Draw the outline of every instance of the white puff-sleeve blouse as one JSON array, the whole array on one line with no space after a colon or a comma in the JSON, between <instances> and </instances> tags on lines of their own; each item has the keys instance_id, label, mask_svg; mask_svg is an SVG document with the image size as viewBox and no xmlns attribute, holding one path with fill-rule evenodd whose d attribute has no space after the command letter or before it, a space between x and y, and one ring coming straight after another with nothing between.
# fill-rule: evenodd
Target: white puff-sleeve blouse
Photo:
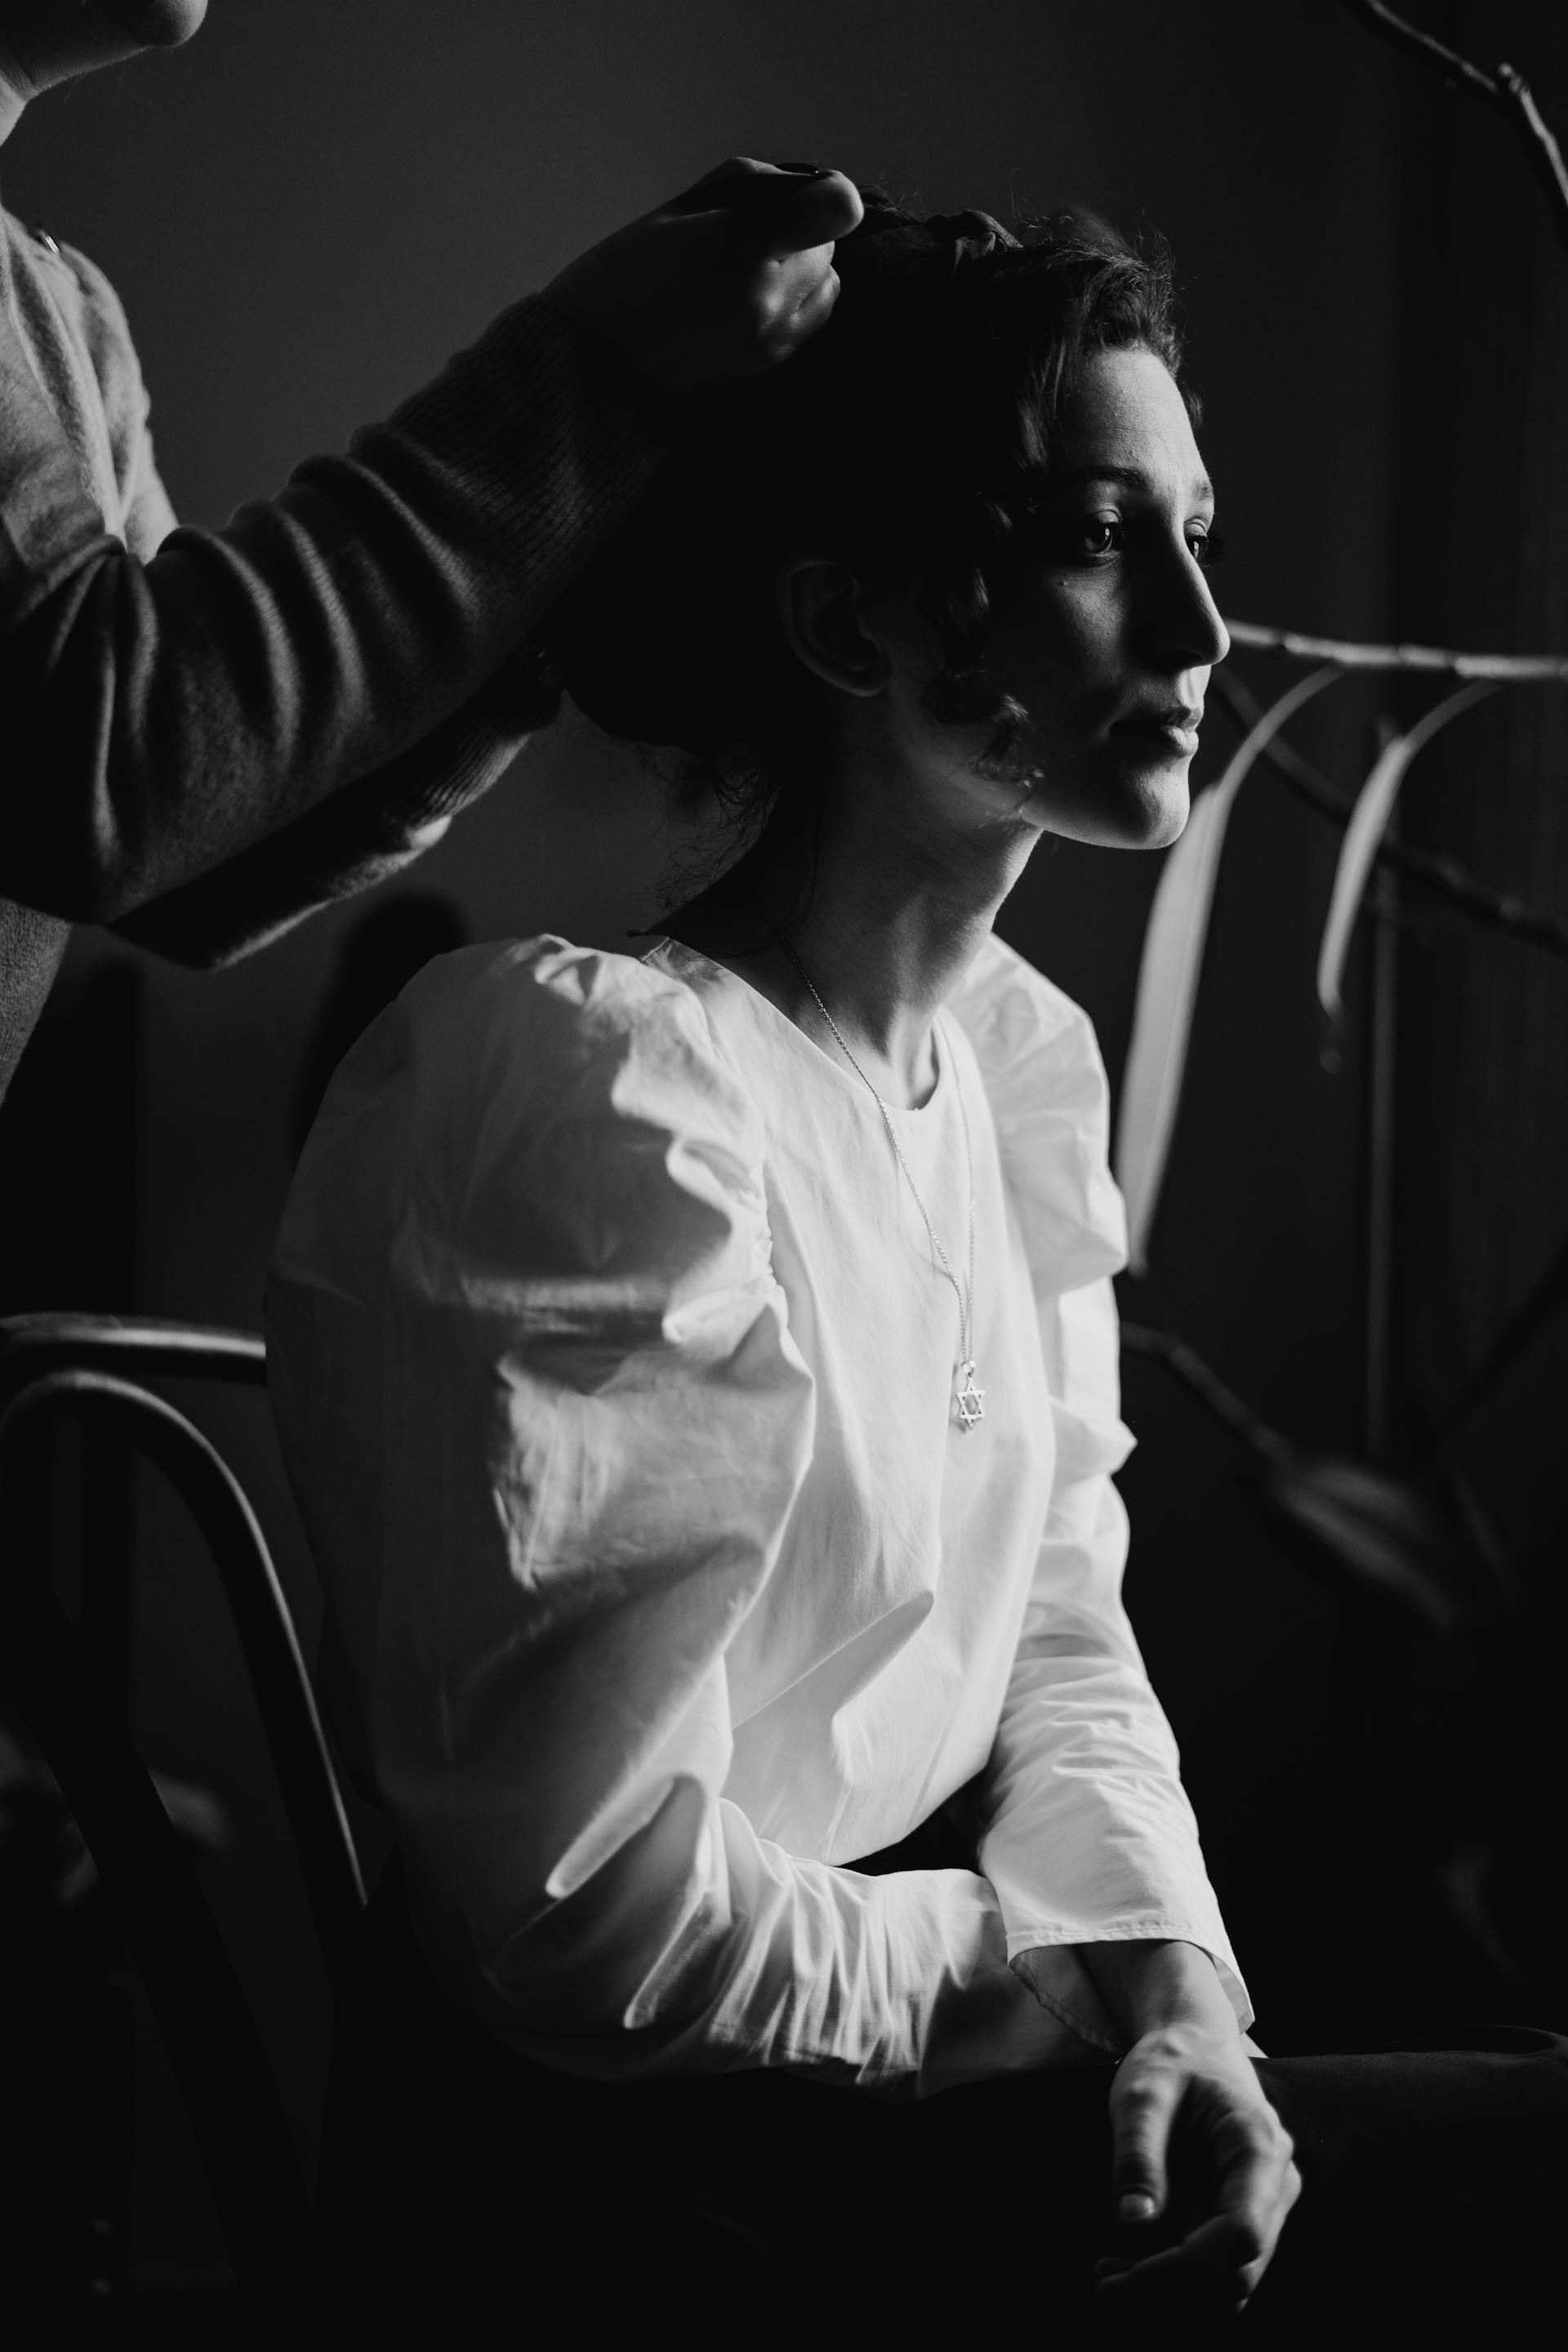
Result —
<instances>
[{"instance_id":1,"label":"white puff-sleeve blouse","mask_svg":"<svg viewBox=\"0 0 1568 2352\"><path fill-rule=\"evenodd\" d=\"M921 2093L1120 2045L1079 1949L1101 1938L1183 1937L1212 1955L1244 2026L1251 2020L1161 1712L1120 1600L1126 1523L1110 1475L1125 1456L1110 1274L1122 1260L1122 1211L1106 1164L1106 1084L1086 1017L1000 941L990 941L938 1023L938 1084L924 1107L890 1114L935 1233L962 1267L973 1181L975 1224L973 1348L985 1418L966 1431L952 1410L960 1314L868 1090L738 977L668 940L639 961L545 940L468 950L426 968L339 1071L300 1163L268 1287L268 1355L280 1439L325 1591L333 1664L327 1696L339 1739L395 1828L420 1942L448 1990L515 2046L562 2068L613 2077L782 2065ZM853 1869L960 1794L978 1828L977 1869L866 1874Z\"/></svg>"}]
</instances>

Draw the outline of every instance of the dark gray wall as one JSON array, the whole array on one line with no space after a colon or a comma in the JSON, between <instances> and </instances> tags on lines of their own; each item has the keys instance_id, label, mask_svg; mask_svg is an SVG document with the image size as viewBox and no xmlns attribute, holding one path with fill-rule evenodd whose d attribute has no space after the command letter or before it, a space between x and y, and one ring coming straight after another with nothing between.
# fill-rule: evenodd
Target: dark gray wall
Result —
<instances>
[{"instance_id":1,"label":"dark gray wall","mask_svg":"<svg viewBox=\"0 0 1568 2352\"><path fill-rule=\"evenodd\" d=\"M1402 512L1403 609L1412 629L1443 642L1562 651L1568 646L1568 259L1505 118L1476 107L1454 113L1436 93L1413 114L1410 143L1412 325L1406 359L1411 445ZM1417 1451L1568 1243L1568 964L1506 938L1469 934L1411 904L1403 939L1398 1165L1397 1400L1405 1451ZM1447 1704L1449 1769L1466 1775L1487 1861L1481 1874L1501 1931L1543 1982L1542 2005L1561 2014L1568 1891L1541 1856L1561 1851L1568 1791L1562 1665L1568 1629L1561 1451L1568 1373L1568 1323L1559 1278L1557 1307L1450 1451L1501 1534L1515 1580L1519 1621L1460 1707ZM1568 697L1555 685L1492 698L1440 741L1406 812L1409 835L1561 916L1568 909ZM1568 120L1568 14L1556 0L1511 0L1498 22L1446 0L1431 18L1436 31L1520 64L1560 137Z\"/></svg>"},{"instance_id":2,"label":"dark gray wall","mask_svg":"<svg viewBox=\"0 0 1568 2352\"><path fill-rule=\"evenodd\" d=\"M192 48L108 76L39 107L3 161L5 201L89 250L114 278L139 336L166 479L184 518L208 523L394 401L517 293L727 152L818 159L898 184L932 208L1083 198L1123 223L1158 226L1175 247L1230 557L1221 603L1243 616L1359 635L1401 627L1394 594L1405 71L1331 0L583 0L565 9L482 0L443 10L402 0L221 0ZM1260 776L1240 805L1203 994L1192 1081L1149 1282L1128 1288L1128 1311L1181 1330L1271 1418L1320 1444L1352 1442L1360 1416L1360 1059L1354 1038L1337 1078L1321 1070L1310 974L1335 846L1333 833ZM1342 1605L1255 1533L1222 1486L1226 1449L1154 1373L1131 1369L1134 1612L1177 1727L1267 2039L1318 2015L1344 1960L1327 1756L1347 1634ZM351 913L322 920L262 961L212 981L143 965L150 1032L141 1302L149 1310L251 1325L289 1171L289 1106L307 1034ZM326 2009L222 1615L158 1497L145 1496L141 1594L142 1723L153 1751L218 1783L240 1820L240 1852L214 1893L244 1948L305 2142L311 2138ZM657 809L637 776L581 740L545 739L421 870L483 937L551 929L613 944L650 905L663 856ZM1115 1074L1126 1048L1137 948L1158 861L1068 848L1038 860L1004 914L1005 933L1090 1007ZM310 1619L310 1580L260 1416L232 1403L214 1414L280 1535L286 1578ZM1377 696L1348 687L1299 736L1350 781L1364 763ZM168 2188L182 2162L172 2126L147 2163L146 2246L175 2260L195 2242ZM106 947L84 937L72 952L58 1023ZM1230 739L1216 712L1197 775L1215 773ZM1277 673L1238 662L1262 693Z\"/></svg>"}]
</instances>

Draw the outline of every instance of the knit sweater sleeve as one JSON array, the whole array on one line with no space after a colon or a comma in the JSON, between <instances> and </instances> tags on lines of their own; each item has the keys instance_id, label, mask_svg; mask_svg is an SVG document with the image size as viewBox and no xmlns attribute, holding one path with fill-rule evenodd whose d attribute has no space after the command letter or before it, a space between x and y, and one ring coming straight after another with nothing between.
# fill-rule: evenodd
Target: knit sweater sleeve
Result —
<instances>
[{"instance_id":1,"label":"knit sweater sleeve","mask_svg":"<svg viewBox=\"0 0 1568 2352\"><path fill-rule=\"evenodd\" d=\"M536 657L526 645L507 660L465 707L390 764L332 794L302 815L206 874L139 908L113 926L121 936L176 962L206 970L226 966L268 945L308 915L400 873L447 832L451 816L489 788L516 757L533 728L549 722L556 698L540 683ZM125 541L132 556L149 560L178 525L159 472L149 422L149 402L128 329L111 288L86 257L72 251L68 258L112 329L108 364L99 359L110 430L124 484Z\"/></svg>"},{"instance_id":2,"label":"knit sweater sleeve","mask_svg":"<svg viewBox=\"0 0 1568 2352\"><path fill-rule=\"evenodd\" d=\"M533 729L551 720L557 698L540 679L535 649L524 644L461 709L388 765L341 789L297 819L204 875L137 908L111 926L117 934L173 961L205 971L227 966L267 946L310 914L397 875L444 836L452 816L487 791L521 751Z\"/></svg>"},{"instance_id":3,"label":"knit sweater sleeve","mask_svg":"<svg viewBox=\"0 0 1568 2352\"><path fill-rule=\"evenodd\" d=\"M308 460L274 499L243 507L222 531L175 529L149 554L110 533L3 305L0 317L0 891L75 919L110 920L174 893L137 934L193 961L221 961L316 905L401 864L508 763L541 711L522 641L566 583L633 504L662 457L666 427L655 403L544 297L511 308L427 388L353 439L345 455ZM203 898L188 887L232 860L235 867Z\"/></svg>"}]
</instances>

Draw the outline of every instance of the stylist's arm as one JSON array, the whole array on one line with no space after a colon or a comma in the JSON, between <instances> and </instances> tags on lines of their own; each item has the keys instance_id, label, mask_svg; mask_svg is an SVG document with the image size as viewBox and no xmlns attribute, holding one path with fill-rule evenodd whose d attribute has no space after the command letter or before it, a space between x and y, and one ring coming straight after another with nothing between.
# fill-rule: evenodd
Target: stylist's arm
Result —
<instances>
[{"instance_id":1,"label":"stylist's arm","mask_svg":"<svg viewBox=\"0 0 1568 2352\"><path fill-rule=\"evenodd\" d=\"M268 930L412 856L506 767L539 715L524 695L495 690L504 666L642 494L665 453L672 413L784 359L828 315L836 291L831 241L858 218L858 198L839 175L736 162L584 256L545 294L520 301L423 391L353 439L345 455L309 459L275 498L241 508L221 531L177 530L142 557L106 524L5 305L0 304L0 895L71 919L110 920L212 875L219 919L207 913L198 960L218 960L251 922ZM247 911L243 854L297 826L257 862L257 908ZM151 917L142 936L178 954Z\"/></svg>"}]
</instances>

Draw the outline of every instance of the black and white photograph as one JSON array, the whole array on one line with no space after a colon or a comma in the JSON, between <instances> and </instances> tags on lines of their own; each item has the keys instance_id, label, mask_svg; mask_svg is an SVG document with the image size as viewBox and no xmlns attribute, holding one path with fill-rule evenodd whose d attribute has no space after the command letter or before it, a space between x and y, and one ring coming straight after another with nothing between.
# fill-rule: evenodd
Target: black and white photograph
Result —
<instances>
[{"instance_id":1,"label":"black and white photograph","mask_svg":"<svg viewBox=\"0 0 1568 2352\"><path fill-rule=\"evenodd\" d=\"M977 2346L1492 2352L1557 2338L1568 2168L1568 8L1535 0L0 0L0 2333L19 2352L392 2344L970 2352Z\"/></svg>"}]
</instances>

